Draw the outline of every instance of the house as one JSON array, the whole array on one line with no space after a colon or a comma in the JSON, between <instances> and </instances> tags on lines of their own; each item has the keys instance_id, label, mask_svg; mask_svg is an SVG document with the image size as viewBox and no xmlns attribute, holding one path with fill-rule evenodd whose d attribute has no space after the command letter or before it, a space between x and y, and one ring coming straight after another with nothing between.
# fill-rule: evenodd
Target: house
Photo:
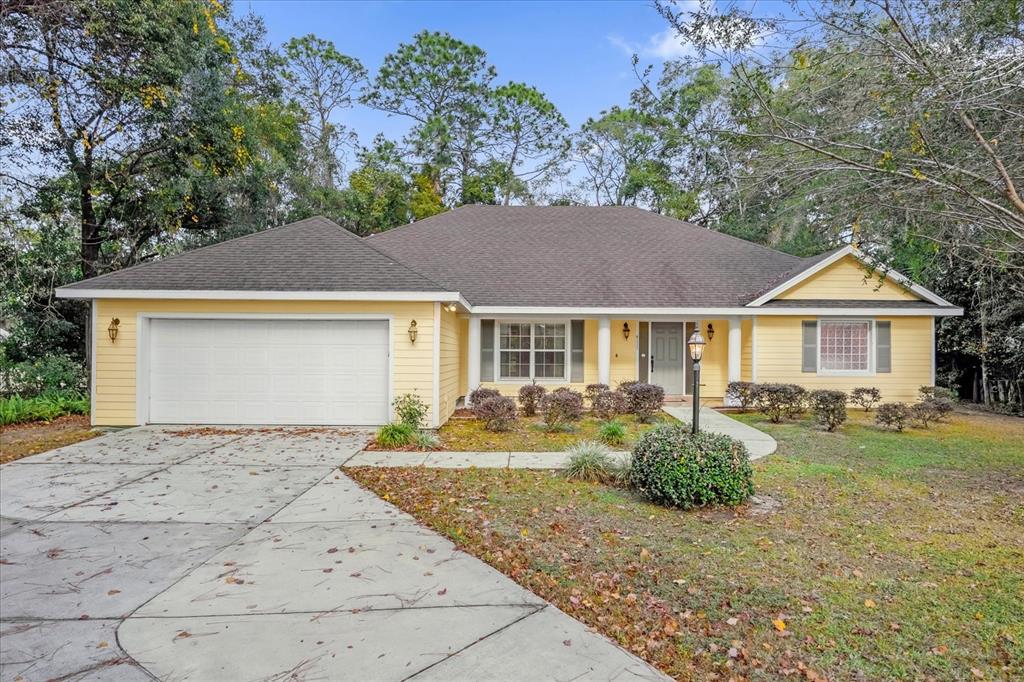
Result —
<instances>
[{"instance_id":1,"label":"house","mask_svg":"<svg viewBox=\"0 0 1024 682\"><path fill-rule=\"evenodd\" d=\"M430 425L441 425L473 387L489 386L511 395L526 382L575 387L637 379L662 385L668 394L684 396L694 391L685 340L697 328L707 337L700 396L720 405L729 381L792 382L814 389L878 386L886 400L914 400L920 386L935 383L934 319L963 311L896 272L879 270L851 246L810 258L799 258L687 223L630 207L515 207L467 206L363 239L322 218L313 218L61 287L58 296L91 300L93 421L101 426L158 423L255 423L377 425L390 420L392 398L414 392L430 406Z\"/></svg>"}]
</instances>

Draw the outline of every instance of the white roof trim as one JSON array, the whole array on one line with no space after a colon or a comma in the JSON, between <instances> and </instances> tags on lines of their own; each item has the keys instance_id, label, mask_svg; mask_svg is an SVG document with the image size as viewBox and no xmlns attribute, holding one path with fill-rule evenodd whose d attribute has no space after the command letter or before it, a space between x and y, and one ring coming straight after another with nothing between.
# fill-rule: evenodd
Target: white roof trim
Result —
<instances>
[{"instance_id":1,"label":"white roof trim","mask_svg":"<svg viewBox=\"0 0 1024 682\"><path fill-rule=\"evenodd\" d=\"M760 307L765 303L774 299L780 294L788 290L847 256L852 256L865 265L879 270L885 278L890 278L903 285L909 290L924 300L940 306L951 307L956 307L951 303L922 286L915 283L908 277L892 269L885 269L878 263L852 245L848 245L784 282L747 304L750 307Z\"/></svg>"},{"instance_id":2,"label":"white roof trim","mask_svg":"<svg viewBox=\"0 0 1024 682\"><path fill-rule=\"evenodd\" d=\"M383 291L278 291L256 290L165 290L133 289L91 289L57 288L56 295L61 298L82 299L193 299L216 300L320 300L343 301L412 301L435 302L459 302L466 310L470 308L468 302L457 292Z\"/></svg>"},{"instance_id":3,"label":"white roof trim","mask_svg":"<svg viewBox=\"0 0 1024 682\"><path fill-rule=\"evenodd\" d=\"M935 309L874 306L868 300L863 307L746 307L708 307L668 308L618 307L614 308L596 307L525 307L503 306L473 306L469 312L475 317L556 316L562 319L581 316L592 317L608 316L619 319L692 318L707 318L734 316L801 316L812 317L822 315L894 317L913 316L961 316L964 309L949 305Z\"/></svg>"}]
</instances>

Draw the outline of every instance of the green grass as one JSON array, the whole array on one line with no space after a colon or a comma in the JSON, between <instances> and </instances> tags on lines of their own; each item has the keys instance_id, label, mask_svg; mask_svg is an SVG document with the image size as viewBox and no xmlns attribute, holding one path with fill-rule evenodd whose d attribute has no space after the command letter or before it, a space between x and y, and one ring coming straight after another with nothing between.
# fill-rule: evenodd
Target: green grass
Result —
<instances>
[{"instance_id":1,"label":"green grass","mask_svg":"<svg viewBox=\"0 0 1024 682\"><path fill-rule=\"evenodd\" d=\"M89 401L87 397L78 393L66 393L52 392L29 398L24 398L16 395L6 398L0 398L0 424L5 425L36 421L50 421L61 416L73 414L89 414Z\"/></svg>"},{"instance_id":2,"label":"green grass","mask_svg":"<svg viewBox=\"0 0 1024 682\"><path fill-rule=\"evenodd\" d=\"M601 432L604 421L587 416L578 422L571 423L566 429L552 432L546 430L540 416L530 417L519 417L511 430L503 432L490 432L485 429L482 421L474 418L451 418L438 432L444 449L456 451L561 451L578 442L602 440ZM648 424L639 423L633 415L624 415L616 418L623 426L623 439L615 448L629 449L643 432L661 423L676 423L675 419L663 413L658 415Z\"/></svg>"},{"instance_id":3,"label":"green grass","mask_svg":"<svg viewBox=\"0 0 1024 682\"><path fill-rule=\"evenodd\" d=\"M961 413L927 431L885 432L872 425L873 415L850 411L850 421L833 434L822 431L810 419L773 425L756 415L738 415L741 420L771 433L779 442L779 453L755 463L757 495L776 503L684 513L651 505L621 487L574 481L550 472L477 470L354 470L361 481L523 584L677 678L737 677L773 679L805 669L836 679L972 679L1012 679L1024 676L1024 419Z\"/></svg>"}]
</instances>

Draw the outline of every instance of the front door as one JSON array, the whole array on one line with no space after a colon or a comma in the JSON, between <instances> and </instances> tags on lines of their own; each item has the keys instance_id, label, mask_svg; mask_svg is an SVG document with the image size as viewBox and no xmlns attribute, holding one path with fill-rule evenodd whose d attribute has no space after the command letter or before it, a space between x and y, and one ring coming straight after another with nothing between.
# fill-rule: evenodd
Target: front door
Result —
<instances>
[{"instance_id":1,"label":"front door","mask_svg":"<svg viewBox=\"0 0 1024 682\"><path fill-rule=\"evenodd\" d=\"M667 395L682 395L685 389L684 380L685 375L684 350L684 327L682 323L674 322L651 322L651 363L650 382L662 386Z\"/></svg>"}]
</instances>

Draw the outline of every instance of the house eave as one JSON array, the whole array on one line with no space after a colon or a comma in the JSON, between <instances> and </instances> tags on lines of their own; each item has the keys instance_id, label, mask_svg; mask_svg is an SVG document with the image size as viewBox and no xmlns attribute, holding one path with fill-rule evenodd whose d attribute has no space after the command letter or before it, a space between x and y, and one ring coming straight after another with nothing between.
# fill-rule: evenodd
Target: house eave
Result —
<instances>
[{"instance_id":1,"label":"house eave","mask_svg":"<svg viewBox=\"0 0 1024 682\"><path fill-rule=\"evenodd\" d=\"M74 288L58 288L55 292L58 298L79 299L154 299L177 300L189 299L208 300L298 300L337 301L388 301L458 303L467 311L471 305L457 292L433 291L280 291L258 290L181 290Z\"/></svg>"}]
</instances>

